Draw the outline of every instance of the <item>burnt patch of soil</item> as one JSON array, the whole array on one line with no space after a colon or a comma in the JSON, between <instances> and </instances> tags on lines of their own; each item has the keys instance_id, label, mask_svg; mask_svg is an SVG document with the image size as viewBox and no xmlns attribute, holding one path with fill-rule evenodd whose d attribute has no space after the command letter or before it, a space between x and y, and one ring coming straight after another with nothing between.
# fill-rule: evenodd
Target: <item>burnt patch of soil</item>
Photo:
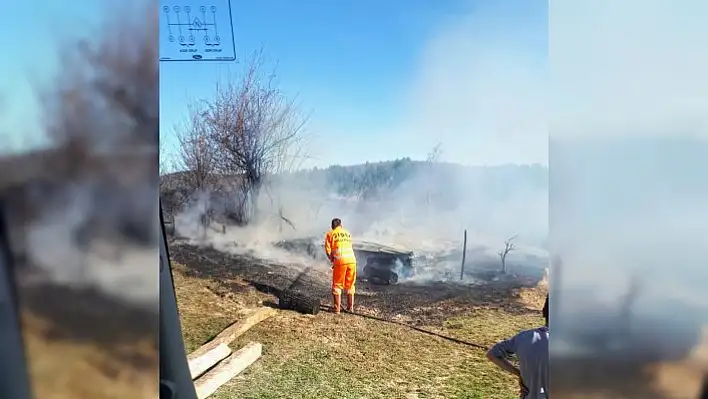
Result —
<instances>
[{"instance_id":1,"label":"burnt patch of soil","mask_svg":"<svg viewBox=\"0 0 708 399\"><path fill-rule=\"evenodd\" d=\"M300 264L283 264L272 262L246 255L229 254L210 247L193 245L172 241L170 248L171 260L185 266L184 272L186 276L223 281L234 279L242 279L248 282L260 291L274 295L286 289L306 291L312 295L320 297L325 297L329 295L328 277L325 273L315 270L308 270Z\"/></svg>"},{"instance_id":2,"label":"burnt patch of soil","mask_svg":"<svg viewBox=\"0 0 708 399\"><path fill-rule=\"evenodd\" d=\"M479 307L502 309L513 314L538 313L543 302L536 300L528 301L529 291L539 291L538 287L530 287L518 282L502 281L476 285L442 282L423 284L401 283L393 285L377 285L363 281L357 283L357 294L356 305L359 312L382 318L404 320L411 324L419 326L441 326L447 318L469 314ZM230 254L208 247L203 247L172 241L170 251L173 260L185 266L185 274L192 277L225 281L238 278L248 281L259 291L274 295L287 289L305 292L309 295L321 298L324 304L330 302L329 274L319 270L308 270L302 265L291 265L274 263L250 256ZM542 292L531 296L545 298L545 287Z\"/></svg>"},{"instance_id":3,"label":"burnt patch of soil","mask_svg":"<svg viewBox=\"0 0 708 399\"><path fill-rule=\"evenodd\" d=\"M445 282L437 282L429 284L400 283L395 285L384 286L365 283L358 286L358 306L361 311L388 318L402 318L414 325L422 326L427 325L441 326L446 319L469 314L479 307L504 309L507 313L518 314L537 313L539 308L531 307L520 300L523 287L519 284L501 283L492 283L481 285L470 285Z\"/></svg>"}]
</instances>

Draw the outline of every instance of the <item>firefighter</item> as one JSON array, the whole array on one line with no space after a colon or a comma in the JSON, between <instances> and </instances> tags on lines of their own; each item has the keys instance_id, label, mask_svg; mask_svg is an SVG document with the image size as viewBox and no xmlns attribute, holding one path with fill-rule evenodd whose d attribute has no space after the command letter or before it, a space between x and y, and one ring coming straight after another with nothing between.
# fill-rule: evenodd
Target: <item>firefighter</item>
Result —
<instances>
[{"instance_id":1,"label":"firefighter","mask_svg":"<svg viewBox=\"0 0 708 399\"><path fill-rule=\"evenodd\" d=\"M331 222L331 230L327 232L324 242L325 252L332 266L332 291L334 307L334 313L340 313L342 291L346 292L347 298L346 310L349 312L354 312L354 302L356 271L356 259L353 251L351 234L347 230L343 228L341 219L335 217Z\"/></svg>"}]
</instances>

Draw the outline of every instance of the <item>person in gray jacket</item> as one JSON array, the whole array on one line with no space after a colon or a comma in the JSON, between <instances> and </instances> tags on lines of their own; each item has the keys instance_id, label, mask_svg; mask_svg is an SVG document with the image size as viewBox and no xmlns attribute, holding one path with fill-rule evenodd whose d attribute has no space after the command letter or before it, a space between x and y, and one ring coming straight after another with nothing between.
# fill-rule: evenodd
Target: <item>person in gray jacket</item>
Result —
<instances>
[{"instance_id":1,"label":"person in gray jacket","mask_svg":"<svg viewBox=\"0 0 708 399\"><path fill-rule=\"evenodd\" d=\"M543 314L545 321L545 325L537 328L522 331L510 338L497 343L487 353L488 359L502 369L514 375L519 379L520 399L548 399L549 340L548 319L549 308L547 295L543 309ZM514 366L508 359L511 355L516 355L519 361L519 367Z\"/></svg>"}]
</instances>

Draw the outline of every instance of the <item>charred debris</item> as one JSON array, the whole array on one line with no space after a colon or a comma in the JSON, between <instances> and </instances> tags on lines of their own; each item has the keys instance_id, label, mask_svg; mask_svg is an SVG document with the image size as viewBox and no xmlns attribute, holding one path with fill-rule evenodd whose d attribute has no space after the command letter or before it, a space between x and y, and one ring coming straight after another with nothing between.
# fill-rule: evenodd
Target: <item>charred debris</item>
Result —
<instances>
[{"instance_id":1,"label":"charred debris","mask_svg":"<svg viewBox=\"0 0 708 399\"><path fill-rule=\"evenodd\" d=\"M362 266L360 277L372 283L386 285L396 284L400 277L407 278L413 276L415 271L414 266L415 253L413 252L369 241L357 241L353 246L358 265ZM326 261L320 240L316 238L301 238L277 242L275 246L291 252L301 253L309 256L317 260Z\"/></svg>"}]
</instances>

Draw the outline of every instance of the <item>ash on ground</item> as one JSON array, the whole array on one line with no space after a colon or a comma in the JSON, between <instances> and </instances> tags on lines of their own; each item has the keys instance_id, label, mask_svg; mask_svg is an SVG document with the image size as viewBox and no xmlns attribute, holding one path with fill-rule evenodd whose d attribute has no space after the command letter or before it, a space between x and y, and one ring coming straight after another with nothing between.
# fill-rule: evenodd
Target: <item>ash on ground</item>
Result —
<instances>
[{"instance_id":1,"label":"ash on ground","mask_svg":"<svg viewBox=\"0 0 708 399\"><path fill-rule=\"evenodd\" d=\"M359 263L360 272L357 287L357 307L360 312L423 326L440 325L448 318L469 313L473 309L480 306L491 306L515 313L538 312L548 288L542 284L543 272L536 278L522 278L510 273L504 274L470 270L463 281L459 281L459 275L449 280L421 280L419 273L426 270L426 261L414 252L373 243L359 244L355 248L364 261ZM300 291L321 298L324 304L330 302L330 269L326 265L320 239L305 239L274 243L275 247L292 254L292 262L275 261L258 257L256 253L243 253L236 244L231 249L220 246L216 248L205 243L199 244L185 240L171 239L170 250L173 260L186 266L188 275L212 280L227 285L231 279L244 279L259 290L276 295L283 290ZM381 263L382 258L393 259L391 271L402 271L401 278L395 282L377 281L362 273L364 267Z\"/></svg>"}]
</instances>

